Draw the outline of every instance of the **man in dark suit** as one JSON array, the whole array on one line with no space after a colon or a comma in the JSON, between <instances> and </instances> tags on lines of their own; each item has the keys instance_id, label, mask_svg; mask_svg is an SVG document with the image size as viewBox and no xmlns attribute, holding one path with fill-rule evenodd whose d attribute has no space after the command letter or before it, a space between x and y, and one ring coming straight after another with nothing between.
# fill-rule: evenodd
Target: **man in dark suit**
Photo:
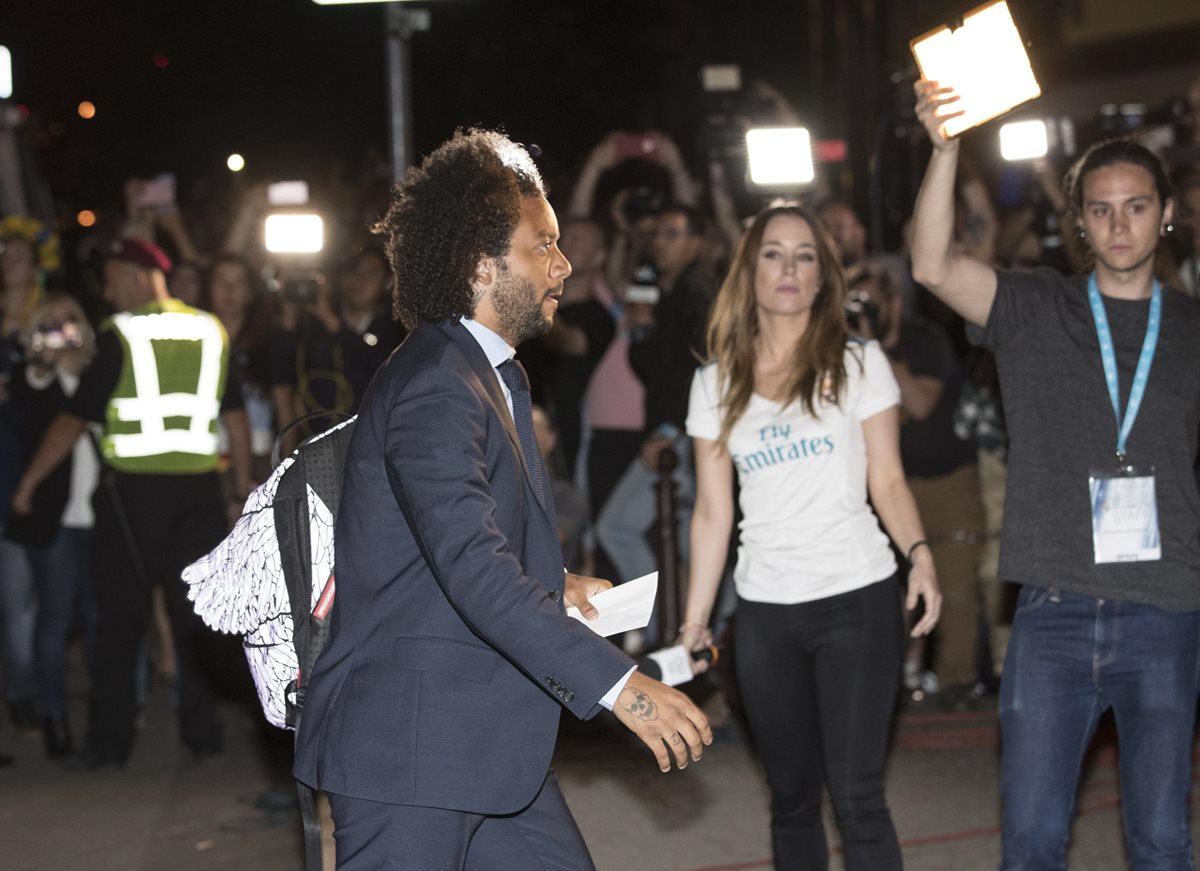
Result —
<instances>
[{"instance_id":1,"label":"man in dark suit","mask_svg":"<svg viewBox=\"0 0 1200 871\"><path fill-rule=\"evenodd\" d=\"M339 869L511 871L592 869L590 857L549 767L562 706L585 720L606 706L653 750L662 771L697 760L712 737L705 717L686 697L637 672L624 654L563 612L567 603L595 616L586 599L609 583L564 573L547 477L533 439L528 382L513 358L514 346L549 329L570 266L557 247L558 228L536 168L525 150L496 132L458 133L406 177L379 229L386 234L395 277L395 309L412 332L367 389L348 455L336 537L339 591L330 640L313 672L297 743L296 777L330 794Z\"/></svg>"}]
</instances>

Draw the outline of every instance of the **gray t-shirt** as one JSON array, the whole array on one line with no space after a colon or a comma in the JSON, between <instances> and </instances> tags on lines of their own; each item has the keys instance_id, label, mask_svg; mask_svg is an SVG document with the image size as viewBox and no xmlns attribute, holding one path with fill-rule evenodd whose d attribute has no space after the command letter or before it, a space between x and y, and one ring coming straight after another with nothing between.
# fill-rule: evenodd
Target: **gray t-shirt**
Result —
<instances>
[{"instance_id":1,"label":"gray t-shirt","mask_svg":"<svg viewBox=\"0 0 1200 871\"><path fill-rule=\"evenodd\" d=\"M998 290L983 336L998 362L1004 410L1011 440L999 576L1006 581L1058 587L1079 593L1187 610L1200 608L1200 497L1194 472L1200 426L1200 304L1177 291L1164 288L1162 329L1145 396L1127 444L1129 463L1155 469L1162 556L1158 561L1094 564L1088 479L1092 469L1115 470L1116 423L1107 388L1084 276L1067 279L1052 270L1040 269L1032 273L998 272ZM1145 334L1150 302L1105 298L1117 359L1123 412Z\"/></svg>"}]
</instances>

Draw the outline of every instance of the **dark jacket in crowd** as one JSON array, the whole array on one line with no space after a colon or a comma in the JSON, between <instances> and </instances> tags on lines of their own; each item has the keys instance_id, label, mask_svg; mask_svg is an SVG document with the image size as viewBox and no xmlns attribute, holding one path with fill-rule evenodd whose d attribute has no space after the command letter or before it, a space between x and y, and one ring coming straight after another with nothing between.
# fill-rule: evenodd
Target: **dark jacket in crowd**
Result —
<instances>
[{"instance_id":1,"label":"dark jacket in crowd","mask_svg":"<svg viewBox=\"0 0 1200 871\"><path fill-rule=\"evenodd\" d=\"M691 380L696 369L706 358L705 332L710 308L719 285L716 277L699 262L694 262L683 271L672 289L664 291L654 309L654 327L645 339L631 342L629 356L631 366L645 387L646 432L652 435L662 424L671 424L680 432L684 431Z\"/></svg>"}]
</instances>

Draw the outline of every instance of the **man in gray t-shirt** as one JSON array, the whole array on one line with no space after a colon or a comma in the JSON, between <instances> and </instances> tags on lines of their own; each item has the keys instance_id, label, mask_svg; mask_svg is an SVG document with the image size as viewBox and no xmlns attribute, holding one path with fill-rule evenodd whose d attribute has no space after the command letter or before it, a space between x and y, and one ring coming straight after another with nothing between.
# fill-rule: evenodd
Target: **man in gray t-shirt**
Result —
<instances>
[{"instance_id":1,"label":"man in gray t-shirt","mask_svg":"<svg viewBox=\"0 0 1200 871\"><path fill-rule=\"evenodd\" d=\"M1091 470L1112 466L1117 424L1107 392L1099 345L1088 298L1086 277L1067 279L1050 269L1030 273L998 272L997 291L986 326L985 342L997 357L1006 420L1012 437L999 578L1010 582L1047 585L1091 596L1147 603L1174 610L1200 610L1200 498L1192 470L1200 428L1200 305L1179 292L1163 290L1162 329L1143 401L1127 442L1130 462L1154 468L1163 558L1152 561L1095 563L1088 484ZM1113 338L1123 406L1127 400L1147 327L1149 300L1103 299Z\"/></svg>"},{"instance_id":2,"label":"man in gray t-shirt","mask_svg":"<svg viewBox=\"0 0 1200 871\"><path fill-rule=\"evenodd\" d=\"M1153 274L1154 253L1173 209L1163 168L1149 151L1130 141L1108 141L1086 151L1067 177L1076 227L1095 260L1091 275L1068 280L1046 269L1027 274L999 272L951 251L958 141L945 138L941 124L955 112L953 91L931 82L917 82L917 111L934 145L912 223L914 277L970 322L985 327L985 341L996 354L1011 445L999 577L1022 585L1001 686L1003 845L1002 871L1063 869L1080 763L1101 713L1112 707L1119 730L1122 802L1132 868L1192 869L1187 807L1200 649L1200 496L1193 470L1200 424L1200 305L1173 289L1160 287Z\"/></svg>"}]
</instances>

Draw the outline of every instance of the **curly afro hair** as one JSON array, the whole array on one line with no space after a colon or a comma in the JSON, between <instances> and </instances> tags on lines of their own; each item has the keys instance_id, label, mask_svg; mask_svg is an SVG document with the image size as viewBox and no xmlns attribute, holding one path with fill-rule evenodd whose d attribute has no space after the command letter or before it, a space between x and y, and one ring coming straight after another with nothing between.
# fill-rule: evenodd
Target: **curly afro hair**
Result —
<instances>
[{"instance_id":1,"label":"curly afro hair","mask_svg":"<svg viewBox=\"0 0 1200 871\"><path fill-rule=\"evenodd\" d=\"M429 155L419 167L411 168L395 187L389 211L372 229L384 237L386 251L394 273L393 312L409 330L421 321L433 323L473 315L476 301L472 285L475 268L481 259L506 256L519 219L521 197L546 195L542 179L527 150L499 132L474 129L458 132Z\"/></svg>"}]
</instances>

